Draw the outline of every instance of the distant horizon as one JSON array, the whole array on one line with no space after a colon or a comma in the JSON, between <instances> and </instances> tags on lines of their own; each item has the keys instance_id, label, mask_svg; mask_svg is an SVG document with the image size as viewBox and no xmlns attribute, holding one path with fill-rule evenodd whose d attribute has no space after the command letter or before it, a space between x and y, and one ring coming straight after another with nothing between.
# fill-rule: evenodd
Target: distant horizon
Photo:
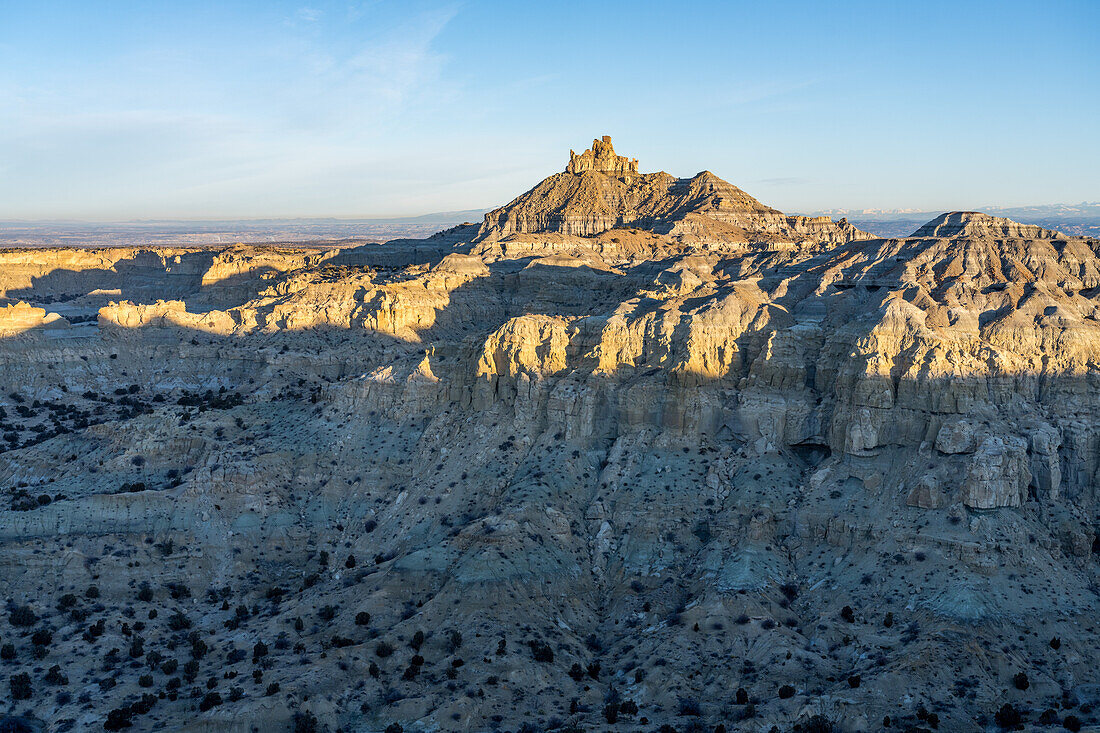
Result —
<instances>
[{"instance_id":1,"label":"distant horizon","mask_svg":"<svg viewBox=\"0 0 1100 733\"><path fill-rule=\"evenodd\" d=\"M57 218L29 219L0 218L0 226L14 225L76 224L99 225L126 225L182 223L206 224L219 223L307 222L394 222L420 220L441 220L462 215L481 216L505 204L499 204L489 207L444 211L431 211L402 215L373 215L332 216L324 215L282 216L156 217L121 219L99 219ZM1100 208L1100 200L1099 201L1059 202L1040 204L1026 204L1013 206L991 205L970 208L946 207L927 209L855 209L843 207L811 210L784 211L785 214L809 216L898 216L931 214L936 215L950 212L973 211L983 213L1033 209L1050 209L1088 206Z\"/></svg>"},{"instance_id":2,"label":"distant horizon","mask_svg":"<svg viewBox=\"0 0 1100 733\"><path fill-rule=\"evenodd\" d=\"M1033 201L1099 200L1100 120L1100 4L1089 0L891 3L862 0L827 5L801 0L772 3L702 2L680 6L625 2L516 5L495 0L355 0L144 3L126 0L104 4L45 0L0 7L0 219L97 221L286 218L402 217L502 204L566 164L570 148L581 152L594 137L610 134L619 153L639 160L641 169L685 176L706 168L784 212L863 209L973 210L992 200L1009 209Z\"/></svg>"}]
</instances>

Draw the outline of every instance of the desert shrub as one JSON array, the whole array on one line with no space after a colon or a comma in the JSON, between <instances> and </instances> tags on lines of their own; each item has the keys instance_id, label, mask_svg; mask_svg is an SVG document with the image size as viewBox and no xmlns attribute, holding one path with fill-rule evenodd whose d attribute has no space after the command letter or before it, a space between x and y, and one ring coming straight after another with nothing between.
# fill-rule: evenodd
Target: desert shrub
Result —
<instances>
[{"instance_id":1,"label":"desert shrub","mask_svg":"<svg viewBox=\"0 0 1100 733\"><path fill-rule=\"evenodd\" d=\"M217 691L213 691L206 694L201 701L199 705L199 709L201 712L205 712L222 703L223 701L221 696Z\"/></svg>"},{"instance_id":2,"label":"desert shrub","mask_svg":"<svg viewBox=\"0 0 1100 733\"><path fill-rule=\"evenodd\" d=\"M12 699L17 700L30 699L32 695L31 679L28 673L21 673L12 676L9 682Z\"/></svg>"},{"instance_id":3,"label":"desert shrub","mask_svg":"<svg viewBox=\"0 0 1100 733\"><path fill-rule=\"evenodd\" d=\"M835 730L835 724L823 715L817 714L810 718L802 727L803 733L833 733Z\"/></svg>"},{"instance_id":4,"label":"desert shrub","mask_svg":"<svg viewBox=\"0 0 1100 733\"><path fill-rule=\"evenodd\" d=\"M1004 729L1012 729L1022 724L1024 719L1022 713L1009 703L1005 703L993 717L998 726Z\"/></svg>"},{"instance_id":5,"label":"desert shrub","mask_svg":"<svg viewBox=\"0 0 1100 733\"><path fill-rule=\"evenodd\" d=\"M744 705L748 703L749 699L747 691L743 688L738 688L735 694L735 700L736 704L740 705Z\"/></svg>"},{"instance_id":6,"label":"desert shrub","mask_svg":"<svg viewBox=\"0 0 1100 733\"><path fill-rule=\"evenodd\" d=\"M12 626L25 627L33 626L39 619L29 606L24 605L14 608L9 615L9 621Z\"/></svg>"},{"instance_id":7,"label":"desert shrub","mask_svg":"<svg viewBox=\"0 0 1100 733\"><path fill-rule=\"evenodd\" d=\"M336 607L331 605L327 605L318 610L318 617L322 620L327 622L334 619L337 611Z\"/></svg>"},{"instance_id":8,"label":"desert shrub","mask_svg":"<svg viewBox=\"0 0 1100 733\"><path fill-rule=\"evenodd\" d=\"M606 704L603 710L603 714L608 724L614 724L618 722L619 708L619 704L615 702L611 702Z\"/></svg>"},{"instance_id":9,"label":"desert shrub","mask_svg":"<svg viewBox=\"0 0 1100 733\"><path fill-rule=\"evenodd\" d=\"M63 673L59 665L53 665L44 677L45 682L52 685L67 685L69 681L68 677Z\"/></svg>"},{"instance_id":10,"label":"desert shrub","mask_svg":"<svg viewBox=\"0 0 1100 733\"><path fill-rule=\"evenodd\" d=\"M894 620L894 616L892 612L887 612L884 618L883 623L884 627L889 628L893 626Z\"/></svg>"},{"instance_id":11,"label":"desert shrub","mask_svg":"<svg viewBox=\"0 0 1100 733\"><path fill-rule=\"evenodd\" d=\"M112 709L108 714L103 728L108 731L116 731L131 727L133 714L129 706L124 705L118 708Z\"/></svg>"},{"instance_id":12,"label":"desert shrub","mask_svg":"<svg viewBox=\"0 0 1100 733\"><path fill-rule=\"evenodd\" d=\"M851 607L846 605L842 609L840 613L842 619L848 623L852 623L855 621L854 612Z\"/></svg>"},{"instance_id":13,"label":"desert shrub","mask_svg":"<svg viewBox=\"0 0 1100 733\"><path fill-rule=\"evenodd\" d=\"M269 654L269 649L267 645L261 641L259 641L254 645L253 654L253 660L255 661Z\"/></svg>"},{"instance_id":14,"label":"desert shrub","mask_svg":"<svg viewBox=\"0 0 1100 733\"><path fill-rule=\"evenodd\" d=\"M189 628L193 625L189 618L180 611L175 611L168 619L168 626L173 631L181 631Z\"/></svg>"},{"instance_id":15,"label":"desert shrub","mask_svg":"<svg viewBox=\"0 0 1100 733\"><path fill-rule=\"evenodd\" d=\"M554 659L554 655L553 651L547 643L539 640L531 640L528 643L535 661L546 663L552 663Z\"/></svg>"},{"instance_id":16,"label":"desert shrub","mask_svg":"<svg viewBox=\"0 0 1100 733\"><path fill-rule=\"evenodd\" d=\"M189 587L180 583L171 582L166 584L167 589L168 588L170 597L174 600L179 600L191 597L191 592Z\"/></svg>"},{"instance_id":17,"label":"desert shrub","mask_svg":"<svg viewBox=\"0 0 1100 733\"><path fill-rule=\"evenodd\" d=\"M310 711L299 711L294 714L293 721L293 733L316 733L320 730L318 719Z\"/></svg>"},{"instance_id":18,"label":"desert shrub","mask_svg":"<svg viewBox=\"0 0 1100 733\"><path fill-rule=\"evenodd\" d=\"M1016 689L1023 691L1028 689L1031 686L1027 674L1024 672L1020 672L1013 676L1013 683Z\"/></svg>"},{"instance_id":19,"label":"desert shrub","mask_svg":"<svg viewBox=\"0 0 1100 733\"><path fill-rule=\"evenodd\" d=\"M1068 715L1062 722L1063 728L1074 733L1078 733L1082 727L1081 721L1075 715Z\"/></svg>"},{"instance_id":20,"label":"desert shrub","mask_svg":"<svg viewBox=\"0 0 1100 733\"><path fill-rule=\"evenodd\" d=\"M577 682L580 682L584 677L585 673L580 664L575 662L572 665L568 673L569 676Z\"/></svg>"},{"instance_id":21,"label":"desert shrub","mask_svg":"<svg viewBox=\"0 0 1100 733\"><path fill-rule=\"evenodd\" d=\"M174 659L169 659L161 665L161 670L164 674L169 675L174 674L178 667L178 660Z\"/></svg>"},{"instance_id":22,"label":"desert shrub","mask_svg":"<svg viewBox=\"0 0 1100 733\"><path fill-rule=\"evenodd\" d=\"M16 658L16 651L15 646L11 643L5 643L0 649L0 659L7 661L12 660Z\"/></svg>"},{"instance_id":23,"label":"desert shrub","mask_svg":"<svg viewBox=\"0 0 1100 733\"><path fill-rule=\"evenodd\" d=\"M452 629L447 633L446 642L446 649L449 654L453 654L461 647L463 640L461 633L459 631Z\"/></svg>"},{"instance_id":24,"label":"desert shrub","mask_svg":"<svg viewBox=\"0 0 1100 733\"><path fill-rule=\"evenodd\" d=\"M145 674L140 676L138 682L139 686L146 688L152 687L154 683L154 677L150 674Z\"/></svg>"},{"instance_id":25,"label":"desert shrub","mask_svg":"<svg viewBox=\"0 0 1100 733\"><path fill-rule=\"evenodd\" d=\"M266 696L272 696L278 693L280 689L280 684L273 682L268 685L265 691Z\"/></svg>"},{"instance_id":26,"label":"desert shrub","mask_svg":"<svg viewBox=\"0 0 1100 733\"><path fill-rule=\"evenodd\" d=\"M369 626L371 621L371 615L367 612L361 611L356 614L355 619L355 624L358 626Z\"/></svg>"},{"instance_id":27,"label":"desert shrub","mask_svg":"<svg viewBox=\"0 0 1100 733\"><path fill-rule=\"evenodd\" d=\"M795 692L795 688L790 685L782 685L778 691L778 695L780 699L788 699L794 696Z\"/></svg>"},{"instance_id":28,"label":"desert shrub","mask_svg":"<svg viewBox=\"0 0 1100 733\"><path fill-rule=\"evenodd\" d=\"M1057 650L1061 647L1061 641L1059 637L1052 637L1049 643L1049 645L1052 649Z\"/></svg>"},{"instance_id":29,"label":"desert shrub","mask_svg":"<svg viewBox=\"0 0 1100 733\"><path fill-rule=\"evenodd\" d=\"M60 597L57 606L58 610L63 611L67 611L74 607L78 602L77 597L71 593L67 593Z\"/></svg>"},{"instance_id":30,"label":"desert shrub","mask_svg":"<svg viewBox=\"0 0 1100 733\"><path fill-rule=\"evenodd\" d=\"M414 633L410 643L410 647L418 651L424 643L425 637L423 630L418 630Z\"/></svg>"},{"instance_id":31,"label":"desert shrub","mask_svg":"<svg viewBox=\"0 0 1100 733\"><path fill-rule=\"evenodd\" d=\"M380 641L376 644L375 651L376 655L381 658L385 658L390 656L393 653L394 649L392 645L384 641Z\"/></svg>"}]
</instances>

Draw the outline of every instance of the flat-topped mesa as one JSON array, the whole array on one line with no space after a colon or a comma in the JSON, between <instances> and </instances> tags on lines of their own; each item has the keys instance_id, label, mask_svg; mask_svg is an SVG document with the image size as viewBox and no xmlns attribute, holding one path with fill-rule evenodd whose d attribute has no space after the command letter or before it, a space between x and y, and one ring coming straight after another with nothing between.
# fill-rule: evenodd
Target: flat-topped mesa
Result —
<instances>
[{"instance_id":1,"label":"flat-topped mesa","mask_svg":"<svg viewBox=\"0 0 1100 733\"><path fill-rule=\"evenodd\" d=\"M610 136L605 135L600 139L594 139L590 149L579 155L570 149L570 160L566 168L565 173L579 174L588 171L593 171L615 176L638 175L638 160L617 155L612 145Z\"/></svg>"},{"instance_id":2,"label":"flat-topped mesa","mask_svg":"<svg viewBox=\"0 0 1100 733\"><path fill-rule=\"evenodd\" d=\"M983 237L997 239L1051 239L1065 237L1060 232L1042 228L1038 226L1022 224L1006 218L996 217L981 212L957 211L943 214L922 226L910 236L914 238L954 238L958 237L971 238Z\"/></svg>"}]
</instances>

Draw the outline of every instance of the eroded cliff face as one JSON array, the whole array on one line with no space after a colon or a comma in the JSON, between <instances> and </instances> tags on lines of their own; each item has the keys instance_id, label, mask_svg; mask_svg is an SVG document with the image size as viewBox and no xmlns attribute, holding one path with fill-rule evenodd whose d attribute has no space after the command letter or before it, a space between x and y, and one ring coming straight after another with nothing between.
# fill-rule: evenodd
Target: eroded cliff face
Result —
<instances>
[{"instance_id":1,"label":"eroded cliff face","mask_svg":"<svg viewBox=\"0 0 1100 733\"><path fill-rule=\"evenodd\" d=\"M87 303L87 294L19 311L31 327L0 339L4 439L0 475L10 499L0 510L0 588L15 608L27 605L38 620L26 628L0 621L0 641L14 643L11 674L28 673L35 697L9 704L62 728L101 729L108 710L129 711L136 729L281 730L305 712L344 730L553 730L569 723L591 730L686 729L692 720L751 731L786 730L822 714L843 730L879 730L885 715L896 725L982 731L1006 702L1036 721L1046 708L1092 721L1093 674L1098 662L1096 524L1100 462L1100 244L955 213L903 240L833 239L838 224L805 241L744 241L724 248L639 224L586 238L549 230L487 239L462 229L431 240L332 253L217 252L178 296L146 297L159 277L174 283L171 258L119 286L118 301L62 329L35 328L31 322ZM736 226L759 232L791 218L763 208ZM44 676L54 663L70 680L59 697ZM30 633L53 630L39 660Z\"/></svg>"}]
</instances>

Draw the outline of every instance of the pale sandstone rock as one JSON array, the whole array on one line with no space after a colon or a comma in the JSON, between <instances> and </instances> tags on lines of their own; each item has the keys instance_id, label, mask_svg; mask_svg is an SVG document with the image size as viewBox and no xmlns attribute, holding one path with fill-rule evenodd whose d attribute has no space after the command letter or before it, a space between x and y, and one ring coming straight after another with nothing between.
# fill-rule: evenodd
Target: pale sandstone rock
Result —
<instances>
[{"instance_id":1,"label":"pale sandstone rock","mask_svg":"<svg viewBox=\"0 0 1100 733\"><path fill-rule=\"evenodd\" d=\"M35 308L22 301L12 305L7 305L0 309L0 334L5 335L21 334L34 331L38 329L49 329L66 328L70 326L69 322L56 313L49 313L43 308Z\"/></svg>"},{"instance_id":2,"label":"pale sandstone rock","mask_svg":"<svg viewBox=\"0 0 1100 733\"><path fill-rule=\"evenodd\" d=\"M1027 498L1027 488L1031 479L1026 452L1026 442L1021 438L988 436L983 441L971 459L967 476L963 483L963 501L968 506L980 509L988 509L1000 507L1020 507Z\"/></svg>"},{"instance_id":3,"label":"pale sandstone rock","mask_svg":"<svg viewBox=\"0 0 1100 733\"><path fill-rule=\"evenodd\" d=\"M1061 437L1058 430L1049 425L1043 425L1032 429L1029 435L1030 470L1033 482L1042 498L1057 502L1061 494L1061 459L1060 455Z\"/></svg>"},{"instance_id":4,"label":"pale sandstone rock","mask_svg":"<svg viewBox=\"0 0 1100 733\"><path fill-rule=\"evenodd\" d=\"M972 453L976 450L979 438L979 434L975 426L964 420L959 420L943 424L936 435L935 448L941 453L950 454Z\"/></svg>"},{"instance_id":5,"label":"pale sandstone rock","mask_svg":"<svg viewBox=\"0 0 1100 733\"><path fill-rule=\"evenodd\" d=\"M589 171L593 171L610 175L627 176L638 173L638 159L631 159L616 155L612 146L610 136L605 135L600 139L594 139L591 148L578 156L574 151L570 150L570 160L566 169L566 173L579 174Z\"/></svg>"},{"instance_id":6,"label":"pale sandstone rock","mask_svg":"<svg viewBox=\"0 0 1100 733\"><path fill-rule=\"evenodd\" d=\"M907 505L927 509L937 509L946 506L948 498L941 489L939 482L934 476L926 475L921 478L908 494L906 501Z\"/></svg>"}]
</instances>

